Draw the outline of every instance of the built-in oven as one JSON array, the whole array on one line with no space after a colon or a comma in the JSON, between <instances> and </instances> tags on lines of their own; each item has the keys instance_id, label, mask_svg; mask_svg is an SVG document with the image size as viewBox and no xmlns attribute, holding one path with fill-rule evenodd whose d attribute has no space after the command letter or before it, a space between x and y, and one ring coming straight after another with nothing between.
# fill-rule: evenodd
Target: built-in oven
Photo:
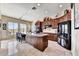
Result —
<instances>
[{"instance_id":1,"label":"built-in oven","mask_svg":"<svg viewBox=\"0 0 79 59\"><path fill-rule=\"evenodd\" d=\"M58 43L65 48L71 50L71 21L65 21L67 22L62 22L58 24Z\"/></svg>"}]
</instances>

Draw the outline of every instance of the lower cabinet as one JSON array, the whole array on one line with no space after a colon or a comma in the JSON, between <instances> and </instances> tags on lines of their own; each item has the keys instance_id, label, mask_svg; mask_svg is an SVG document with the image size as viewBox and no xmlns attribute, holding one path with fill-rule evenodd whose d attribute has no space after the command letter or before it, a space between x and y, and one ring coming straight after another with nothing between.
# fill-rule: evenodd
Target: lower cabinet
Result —
<instances>
[{"instance_id":1,"label":"lower cabinet","mask_svg":"<svg viewBox=\"0 0 79 59\"><path fill-rule=\"evenodd\" d=\"M26 42L30 44L41 51L44 51L48 45L48 41L47 36L39 37L32 36L28 36L27 38L26 36Z\"/></svg>"},{"instance_id":2,"label":"lower cabinet","mask_svg":"<svg viewBox=\"0 0 79 59\"><path fill-rule=\"evenodd\" d=\"M50 34L50 32L47 38L49 40L53 41L57 41L58 39L58 35L56 34Z\"/></svg>"}]
</instances>

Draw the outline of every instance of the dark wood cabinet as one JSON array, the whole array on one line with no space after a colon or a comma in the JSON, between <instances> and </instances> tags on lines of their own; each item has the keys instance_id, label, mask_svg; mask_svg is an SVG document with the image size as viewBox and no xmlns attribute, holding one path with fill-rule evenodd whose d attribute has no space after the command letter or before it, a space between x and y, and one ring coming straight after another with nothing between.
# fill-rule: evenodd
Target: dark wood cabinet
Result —
<instances>
[{"instance_id":1,"label":"dark wood cabinet","mask_svg":"<svg viewBox=\"0 0 79 59\"><path fill-rule=\"evenodd\" d=\"M53 21L54 25L53 28L58 28L59 19L54 19L54 23Z\"/></svg>"},{"instance_id":2,"label":"dark wood cabinet","mask_svg":"<svg viewBox=\"0 0 79 59\"><path fill-rule=\"evenodd\" d=\"M41 21L37 21L35 25L36 25L36 33L38 33L42 32L42 22Z\"/></svg>"},{"instance_id":3,"label":"dark wood cabinet","mask_svg":"<svg viewBox=\"0 0 79 59\"><path fill-rule=\"evenodd\" d=\"M47 24L49 26L50 24L52 28L58 28L58 23L71 20L71 11L69 10L66 14L60 17L56 18L52 19L54 18L49 17L45 17L43 23L43 27L46 28Z\"/></svg>"},{"instance_id":4,"label":"dark wood cabinet","mask_svg":"<svg viewBox=\"0 0 79 59\"><path fill-rule=\"evenodd\" d=\"M49 40L54 40L54 36L51 34L49 34L47 38Z\"/></svg>"},{"instance_id":5,"label":"dark wood cabinet","mask_svg":"<svg viewBox=\"0 0 79 59\"><path fill-rule=\"evenodd\" d=\"M58 39L58 34L54 33L45 33L48 34L47 39L53 41L57 41Z\"/></svg>"},{"instance_id":6,"label":"dark wood cabinet","mask_svg":"<svg viewBox=\"0 0 79 59\"><path fill-rule=\"evenodd\" d=\"M43 36L39 36L41 37L31 35L27 35L29 36L26 36L26 42L30 44L41 51L43 51L47 48L48 44L48 41L47 36L49 35Z\"/></svg>"},{"instance_id":7,"label":"dark wood cabinet","mask_svg":"<svg viewBox=\"0 0 79 59\"><path fill-rule=\"evenodd\" d=\"M43 23L43 28L45 29L49 27L52 27L53 26L52 22L52 18L48 17L45 17Z\"/></svg>"},{"instance_id":8,"label":"dark wood cabinet","mask_svg":"<svg viewBox=\"0 0 79 59\"><path fill-rule=\"evenodd\" d=\"M55 34L52 36L54 37L54 41L58 41L58 36L59 35Z\"/></svg>"},{"instance_id":9,"label":"dark wood cabinet","mask_svg":"<svg viewBox=\"0 0 79 59\"><path fill-rule=\"evenodd\" d=\"M59 23L69 21L71 20L71 11L68 12L68 13L63 16L59 18Z\"/></svg>"}]
</instances>

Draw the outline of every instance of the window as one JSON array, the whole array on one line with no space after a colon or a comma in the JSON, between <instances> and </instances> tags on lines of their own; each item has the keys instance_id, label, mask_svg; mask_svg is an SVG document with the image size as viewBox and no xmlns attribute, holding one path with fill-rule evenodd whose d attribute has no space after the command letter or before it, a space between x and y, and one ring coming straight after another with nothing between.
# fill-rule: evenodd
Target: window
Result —
<instances>
[{"instance_id":1,"label":"window","mask_svg":"<svg viewBox=\"0 0 79 59\"><path fill-rule=\"evenodd\" d=\"M17 31L18 33L18 23L13 23L14 34L16 34Z\"/></svg>"},{"instance_id":2,"label":"window","mask_svg":"<svg viewBox=\"0 0 79 59\"><path fill-rule=\"evenodd\" d=\"M8 30L11 34L12 36L14 32L13 28L14 26L13 27L13 22L8 22L8 27L7 25L8 29Z\"/></svg>"},{"instance_id":3,"label":"window","mask_svg":"<svg viewBox=\"0 0 79 59\"><path fill-rule=\"evenodd\" d=\"M30 24L27 24L27 25L26 24L23 24L21 22L20 27L19 24L17 22L15 23L15 22L8 22L7 27L8 28L8 31L10 33L10 35L12 35L14 37L16 35L16 32L18 32L19 29L21 33L25 33L30 31ZM18 26L19 26L19 27Z\"/></svg>"},{"instance_id":4,"label":"window","mask_svg":"<svg viewBox=\"0 0 79 59\"><path fill-rule=\"evenodd\" d=\"M26 33L27 31L26 24L20 24L20 32Z\"/></svg>"},{"instance_id":5,"label":"window","mask_svg":"<svg viewBox=\"0 0 79 59\"><path fill-rule=\"evenodd\" d=\"M15 35L16 33L17 31L18 33L18 23L10 22L8 22L8 27L7 25L8 29L8 31L12 34L10 35Z\"/></svg>"},{"instance_id":6,"label":"window","mask_svg":"<svg viewBox=\"0 0 79 59\"><path fill-rule=\"evenodd\" d=\"M27 32L30 32L31 31L31 27L29 23L27 25Z\"/></svg>"}]
</instances>

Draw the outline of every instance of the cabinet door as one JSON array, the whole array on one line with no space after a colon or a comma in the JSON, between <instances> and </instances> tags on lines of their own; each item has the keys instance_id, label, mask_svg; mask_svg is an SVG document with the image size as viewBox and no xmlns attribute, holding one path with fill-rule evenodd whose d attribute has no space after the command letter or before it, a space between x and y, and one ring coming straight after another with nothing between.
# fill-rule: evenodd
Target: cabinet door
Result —
<instances>
[{"instance_id":1,"label":"cabinet door","mask_svg":"<svg viewBox=\"0 0 79 59\"><path fill-rule=\"evenodd\" d=\"M58 41L58 36L57 35L53 35L54 39L54 41Z\"/></svg>"},{"instance_id":2,"label":"cabinet door","mask_svg":"<svg viewBox=\"0 0 79 59\"><path fill-rule=\"evenodd\" d=\"M43 38L38 38L36 43L38 44L36 44L37 46L35 47L42 51L43 49Z\"/></svg>"},{"instance_id":3,"label":"cabinet door","mask_svg":"<svg viewBox=\"0 0 79 59\"><path fill-rule=\"evenodd\" d=\"M43 48L46 48L48 45L48 40L46 35L44 38L43 36Z\"/></svg>"},{"instance_id":4,"label":"cabinet door","mask_svg":"<svg viewBox=\"0 0 79 59\"><path fill-rule=\"evenodd\" d=\"M48 39L49 40L50 40L54 41L54 37L53 34L49 34Z\"/></svg>"},{"instance_id":5,"label":"cabinet door","mask_svg":"<svg viewBox=\"0 0 79 59\"><path fill-rule=\"evenodd\" d=\"M58 21L60 20L54 20L54 28L57 28L58 26Z\"/></svg>"},{"instance_id":6,"label":"cabinet door","mask_svg":"<svg viewBox=\"0 0 79 59\"><path fill-rule=\"evenodd\" d=\"M50 22L52 22L52 27L54 27L54 19Z\"/></svg>"}]
</instances>

